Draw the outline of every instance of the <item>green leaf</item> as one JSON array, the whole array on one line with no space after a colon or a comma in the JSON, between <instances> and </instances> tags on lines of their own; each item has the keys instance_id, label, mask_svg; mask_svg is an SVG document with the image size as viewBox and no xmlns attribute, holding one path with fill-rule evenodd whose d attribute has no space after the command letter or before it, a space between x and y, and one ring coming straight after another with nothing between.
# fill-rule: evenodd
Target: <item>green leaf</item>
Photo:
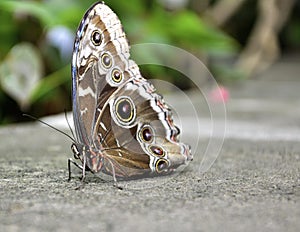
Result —
<instances>
[{"instance_id":1,"label":"green leaf","mask_svg":"<svg viewBox=\"0 0 300 232\"><path fill-rule=\"evenodd\" d=\"M18 1L6 0L2 0L0 3L0 7L4 10L9 11L14 13L19 12L27 13L36 17L41 20L44 25L55 25L56 21L56 17L54 17L51 11L47 10L47 9L44 4L40 3L41 2L25 1Z\"/></svg>"},{"instance_id":2,"label":"green leaf","mask_svg":"<svg viewBox=\"0 0 300 232\"><path fill-rule=\"evenodd\" d=\"M195 46L201 47L205 51L213 52L220 51L232 51L236 49L236 45L233 39L226 35L218 29L214 28L206 23L199 17L193 12L183 11L177 15L171 20L171 24L170 28L177 28L169 31L172 36L179 41L181 41L184 43L189 43Z\"/></svg>"},{"instance_id":3,"label":"green leaf","mask_svg":"<svg viewBox=\"0 0 300 232\"><path fill-rule=\"evenodd\" d=\"M55 89L60 86L71 80L70 67L69 65L68 65L64 67L55 72L52 73L41 80L32 92L30 96L30 102L33 103L37 101L47 94Z\"/></svg>"},{"instance_id":4,"label":"green leaf","mask_svg":"<svg viewBox=\"0 0 300 232\"><path fill-rule=\"evenodd\" d=\"M211 26L207 23L203 21L200 17L193 12L188 10L172 13L166 12L158 7L154 12L152 16L147 22L144 27L145 32L142 38L147 42L157 42L152 39L151 35L156 35L156 38L160 38L161 42L170 41L167 43L175 44L189 48L194 48L199 49L206 52L213 53L222 53L235 52L237 49L237 44L235 41L220 30Z\"/></svg>"},{"instance_id":5,"label":"green leaf","mask_svg":"<svg viewBox=\"0 0 300 232\"><path fill-rule=\"evenodd\" d=\"M80 2L76 2L69 0L63 0L65 1L57 0L49 0L44 2L30 1L22 1L6 0L2 0L0 3L0 9L3 10L14 13L25 13L31 15L35 17L46 27L52 27L58 25L65 25L71 27L76 27L79 23L82 16L89 5L88 2L90 1ZM89 2L92 3L92 1Z\"/></svg>"}]
</instances>

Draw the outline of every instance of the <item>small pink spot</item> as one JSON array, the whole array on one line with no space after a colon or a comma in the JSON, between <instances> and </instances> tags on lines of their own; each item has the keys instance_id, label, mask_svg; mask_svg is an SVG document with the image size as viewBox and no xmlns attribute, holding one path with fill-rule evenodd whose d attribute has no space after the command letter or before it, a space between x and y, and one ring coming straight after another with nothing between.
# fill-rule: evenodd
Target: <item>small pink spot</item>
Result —
<instances>
[{"instance_id":1,"label":"small pink spot","mask_svg":"<svg viewBox=\"0 0 300 232\"><path fill-rule=\"evenodd\" d=\"M212 90L211 91L209 96L212 101L220 103L221 102L222 102L226 103L229 99L230 96L229 91L228 89L222 86L220 86Z\"/></svg>"}]
</instances>

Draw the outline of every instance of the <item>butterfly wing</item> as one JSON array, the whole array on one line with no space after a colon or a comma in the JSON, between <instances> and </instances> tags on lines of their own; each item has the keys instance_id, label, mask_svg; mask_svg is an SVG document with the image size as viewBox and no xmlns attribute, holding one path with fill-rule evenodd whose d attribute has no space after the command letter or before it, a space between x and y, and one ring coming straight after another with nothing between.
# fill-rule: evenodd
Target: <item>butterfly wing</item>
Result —
<instances>
[{"instance_id":1,"label":"butterfly wing","mask_svg":"<svg viewBox=\"0 0 300 232\"><path fill-rule=\"evenodd\" d=\"M154 87L146 80L137 74L134 79L129 80L112 95L104 106L102 112L97 121L94 136L102 138L106 135L105 140L101 143L104 160L108 160L114 164L114 170L112 170L112 165L105 165L105 171L111 174L113 173L118 176L127 177L141 175L146 175L150 173L155 173L159 174L173 171L179 166L192 159L189 146L178 142L179 130L173 123L172 114L169 108L164 102L161 96L155 93Z\"/></svg>"},{"instance_id":2,"label":"butterfly wing","mask_svg":"<svg viewBox=\"0 0 300 232\"><path fill-rule=\"evenodd\" d=\"M127 177L141 175L149 173L160 173L174 170L180 165L191 159L190 148L178 142L179 129L173 124L172 115L169 109L160 96L156 94L152 85L142 77L136 63L129 59L129 46L120 21L110 8L103 3L97 3L88 10L80 24L75 41L72 64L73 86L73 111L77 140L86 147L85 159L90 170L94 172L104 172L116 176Z\"/></svg>"},{"instance_id":3,"label":"butterfly wing","mask_svg":"<svg viewBox=\"0 0 300 232\"><path fill-rule=\"evenodd\" d=\"M121 70L125 70L128 63L129 53L129 47L120 22L115 14L103 3L96 3L86 12L82 20L78 29L74 45L74 49L72 61L72 86L73 114L75 127L77 138L81 143L92 145L93 141L92 137L96 118L103 105L106 100L116 89L121 84L120 77L122 74ZM110 78L112 75L114 78Z\"/></svg>"}]
</instances>

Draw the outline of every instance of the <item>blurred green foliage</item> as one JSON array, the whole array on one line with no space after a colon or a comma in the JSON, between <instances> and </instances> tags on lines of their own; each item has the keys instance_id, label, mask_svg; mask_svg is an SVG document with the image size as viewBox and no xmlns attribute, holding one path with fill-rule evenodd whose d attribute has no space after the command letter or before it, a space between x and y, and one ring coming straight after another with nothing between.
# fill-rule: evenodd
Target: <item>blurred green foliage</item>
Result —
<instances>
[{"instance_id":1,"label":"blurred green foliage","mask_svg":"<svg viewBox=\"0 0 300 232\"><path fill-rule=\"evenodd\" d=\"M9 0L0 0L0 18L1 22L0 31L1 40L0 47L0 124L24 120L22 112L27 112L38 117L44 115L61 112L62 110L71 108L71 99L70 95L71 77L70 73L71 49L76 29L84 13L95 1L89 0L25 0L21 1ZM238 43L219 29L211 26L201 18L201 14L192 7L194 3L175 10L166 9L158 0L132 0L128 1L112 0L105 1L118 15L124 27L131 44L142 43L166 43L186 49L198 56L212 54L216 58L236 52ZM252 8L246 7L240 11L238 15L232 19L227 30L243 45L255 18L249 17L245 19L245 15L255 15L256 6ZM145 77L160 77L177 84L182 88L189 88L189 84L181 81L179 74L167 68L161 68L146 66L141 68ZM300 42L299 17L294 12L292 22L282 33L281 38L285 45L289 43L296 44ZM49 40L49 34L58 27L67 29L71 35L71 42L62 38L57 38L59 44L53 42L53 37ZM299 12L300 4L296 4L295 11ZM62 54L64 47L69 52ZM215 1L205 0L206 3ZM237 35L237 31L243 33ZM254 0L248 2L253 4Z\"/></svg>"},{"instance_id":2,"label":"blurred green foliage","mask_svg":"<svg viewBox=\"0 0 300 232\"><path fill-rule=\"evenodd\" d=\"M77 27L84 13L95 1L87 0L70 0L24 1L2 0L0 4L0 18L1 22L0 33L1 37L0 50L0 101L1 108L0 117L0 124L23 120L21 112L28 112L38 117L44 115L60 112L71 107L70 91L71 81L70 70L71 50L68 57L64 59L61 55L58 47L51 44L47 38L48 33L57 26L62 26L68 29L75 35ZM166 10L163 6L156 1L142 0L121 1L115 0L105 1L117 14L122 22L131 44L151 42L172 44L188 49L196 53L211 53L220 54L234 51L236 47L235 42L219 30L208 25L191 9L182 9L175 11ZM168 69L146 68L145 69L146 76L172 76L174 84L179 77ZM31 77L30 73L15 71L24 67L30 67L43 70L37 73L36 82L27 88L31 91L23 91ZM15 54L22 53L16 49L23 49L27 46L27 58L21 58ZM32 60L41 59L41 65L32 64ZM9 88L5 88L9 79L9 86L16 86L13 91ZM18 91L22 92L22 99L15 96ZM33 46L37 49L33 51L29 47ZM20 68L15 68L16 64ZM13 47L15 52L12 52Z\"/></svg>"}]
</instances>

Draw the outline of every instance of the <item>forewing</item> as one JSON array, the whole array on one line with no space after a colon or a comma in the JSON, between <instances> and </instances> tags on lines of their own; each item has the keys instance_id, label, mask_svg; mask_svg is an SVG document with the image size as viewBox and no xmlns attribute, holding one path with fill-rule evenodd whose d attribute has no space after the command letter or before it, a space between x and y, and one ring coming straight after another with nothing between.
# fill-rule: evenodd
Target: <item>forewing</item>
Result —
<instances>
[{"instance_id":1,"label":"forewing","mask_svg":"<svg viewBox=\"0 0 300 232\"><path fill-rule=\"evenodd\" d=\"M73 109L73 114L77 138L81 143L92 145L93 140L92 136L97 115L96 109L101 112L101 108L106 100L117 88L121 84L125 81L125 78L117 79L122 74L121 70L125 70L128 65L129 51L128 43L119 20L109 7L102 3L97 3L87 11L82 20L78 29L74 45L74 50L72 62L72 87ZM113 74L114 80L110 79Z\"/></svg>"}]
</instances>

